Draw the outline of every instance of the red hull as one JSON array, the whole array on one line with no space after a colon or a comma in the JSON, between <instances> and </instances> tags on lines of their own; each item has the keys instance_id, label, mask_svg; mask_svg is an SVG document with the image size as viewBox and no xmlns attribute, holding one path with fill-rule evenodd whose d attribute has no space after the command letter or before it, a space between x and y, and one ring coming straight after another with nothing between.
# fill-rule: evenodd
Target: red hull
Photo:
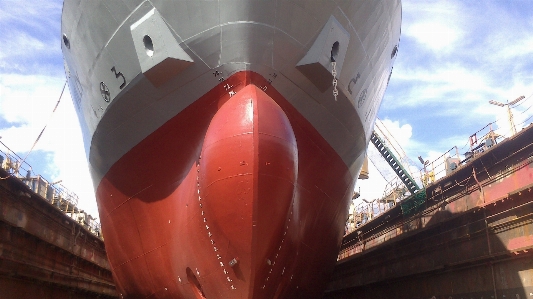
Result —
<instances>
[{"instance_id":1,"label":"red hull","mask_svg":"<svg viewBox=\"0 0 533 299\"><path fill-rule=\"evenodd\" d=\"M126 298L319 298L335 262L343 231L347 206L353 191L354 179L343 161L307 120L295 109L261 76L251 72L241 72L234 75L206 94L143 140L112 166L96 189L106 247L119 291ZM236 93L231 98L226 89L228 83ZM269 86L265 93L257 86Z\"/></svg>"}]
</instances>

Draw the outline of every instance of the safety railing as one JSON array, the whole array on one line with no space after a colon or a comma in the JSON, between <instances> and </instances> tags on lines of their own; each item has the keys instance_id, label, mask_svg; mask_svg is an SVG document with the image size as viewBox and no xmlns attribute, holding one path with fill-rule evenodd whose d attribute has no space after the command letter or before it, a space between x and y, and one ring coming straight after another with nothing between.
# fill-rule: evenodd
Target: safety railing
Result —
<instances>
[{"instance_id":1,"label":"safety railing","mask_svg":"<svg viewBox=\"0 0 533 299\"><path fill-rule=\"evenodd\" d=\"M493 128L493 124L491 122L470 136L468 142L462 147L468 151L460 155L460 150L456 145L436 158L430 161L425 161L419 156L420 161L424 166L418 171L418 175L413 175L414 180L421 183L424 188L438 180L450 174L459 167L467 163L493 146L497 144L502 136L496 133ZM350 209L349 217L346 225L345 234L348 234L354 231L359 227L367 223L397 205L401 203L412 195L400 179L396 177L387 183L382 197L371 201L364 200L354 207Z\"/></svg>"},{"instance_id":2,"label":"safety railing","mask_svg":"<svg viewBox=\"0 0 533 299\"><path fill-rule=\"evenodd\" d=\"M35 193L39 195L49 203L62 211L96 236L102 238L100 223L93 217L77 207L79 200L78 196L61 184L61 181L51 183L40 175L34 174L31 165L26 162L6 145L0 140L0 166L8 175L1 179L6 179L11 176L18 179L31 189Z\"/></svg>"},{"instance_id":3,"label":"safety railing","mask_svg":"<svg viewBox=\"0 0 533 299\"><path fill-rule=\"evenodd\" d=\"M383 195L381 198L368 201L362 198L362 202L355 206L350 208L349 216L346 227L345 234L348 234L375 218L384 213L395 206L411 194L403 183L398 177L388 182Z\"/></svg>"},{"instance_id":4,"label":"safety railing","mask_svg":"<svg viewBox=\"0 0 533 299\"><path fill-rule=\"evenodd\" d=\"M498 143L504 137L495 132L493 128L493 123L490 123L470 136L467 142L460 150L456 145L432 161L425 161L424 166L420 171L420 175L423 185L426 186L448 175L462 165L466 164L474 158ZM460 153L461 150L466 152ZM424 162L422 158L420 162Z\"/></svg>"}]
</instances>

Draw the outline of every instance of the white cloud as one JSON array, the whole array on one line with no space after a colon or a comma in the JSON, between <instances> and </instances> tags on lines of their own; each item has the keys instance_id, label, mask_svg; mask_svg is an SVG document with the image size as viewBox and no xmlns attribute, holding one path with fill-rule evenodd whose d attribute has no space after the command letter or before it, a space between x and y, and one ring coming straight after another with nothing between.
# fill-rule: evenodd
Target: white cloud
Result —
<instances>
[{"instance_id":1,"label":"white cloud","mask_svg":"<svg viewBox=\"0 0 533 299\"><path fill-rule=\"evenodd\" d=\"M9 72L15 71L21 73L27 72L38 73L46 73L52 71L50 65L54 63L54 57L58 57L61 55L60 44L60 27L61 1L32 1L26 0L20 1L4 0L0 2L0 27L3 31L0 35L0 69Z\"/></svg>"},{"instance_id":2,"label":"white cloud","mask_svg":"<svg viewBox=\"0 0 533 299\"><path fill-rule=\"evenodd\" d=\"M405 36L413 38L420 44L429 49L437 53L451 51L456 44L461 41L464 35L463 24L460 12L463 11L457 2L444 1L434 2L425 2L404 2L404 11L408 16L402 32Z\"/></svg>"},{"instance_id":3,"label":"white cloud","mask_svg":"<svg viewBox=\"0 0 533 299\"><path fill-rule=\"evenodd\" d=\"M527 14L527 19L521 20L514 3L492 2L426 1L403 1L404 18L402 34L407 39L402 39L402 46L391 81L392 86L401 86L401 93L395 96L402 100L387 101L387 108L410 107L423 107L429 104L439 104L439 108L433 112L444 115L460 115L467 106L469 111L476 111L475 117L487 116L487 102L491 99L502 100L533 92L533 75L531 71L533 47L533 18ZM389 90L386 97L392 97Z\"/></svg>"},{"instance_id":4,"label":"white cloud","mask_svg":"<svg viewBox=\"0 0 533 299\"><path fill-rule=\"evenodd\" d=\"M424 1L404 0L403 7L402 45L390 86L398 85L400 92L392 94L388 90L387 95L395 100L387 102L389 111L398 109L398 115L390 115L384 122L399 143L415 161L414 169L419 167L414 151L422 151L427 160L441 156L440 148L448 149L455 144L462 146L472 132L463 132L456 128L424 140L414 140L412 131L429 124L416 122L408 116L420 112L432 117L444 114L449 124L470 124L477 117L483 125L495 119L502 119L497 124L501 132L508 129L505 109L487 104L492 99L504 102L533 92L533 75L531 71L533 46L533 17L524 9L525 18L519 18L507 9L513 2L473 1ZM48 127L36 149L52 154L48 166L57 177L48 179L62 179L66 186L85 198L90 211L96 211L91 181L88 172L78 122L67 92L55 115L49 123L48 118L60 92L63 82L60 54L60 25L61 1L1 0L0 5L0 26L3 30L0 36L0 70L7 69L9 73L0 74L0 121L5 120L10 123L0 128L1 139L19 152L28 150L43 126L48 123ZM382 197L385 181L370 162L371 180L356 183L361 187L362 197L369 199ZM513 110L517 124L533 114L533 109L523 113L532 101Z\"/></svg>"},{"instance_id":5,"label":"white cloud","mask_svg":"<svg viewBox=\"0 0 533 299\"><path fill-rule=\"evenodd\" d=\"M40 150L51 154L51 159L46 161L49 172L57 175L47 179L53 181L62 180L65 187L76 193L80 198L79 207L87 210L94 216L98 215L96 205L92 183L89 172L85 155L81 133L75 111L67 87L55 113L52 112L59 98L65 79L38 75L2 75L0 79L0 117L13 124L0 129L1 140L14 151L20 153L29 151L41 130L46 125L46 129L35 147L34 151Z\"/></svg>"},{"instance_id":6,"label":"white cloud","mask_svg":"<svg viewBox=\"0 0 533 299\"><path fill-rule=\"evenodd\" d=\"M43 126L49 116L49 111L51 112L55 103L58 99L62 84L65 81L61 78L57 78L41 75L2 74L0 78L0 117L11 123L21 123L39 126Z\"/></svg>"},{"instance_id":7,"label":"white cloud","mask_svg":"<svg viewBox=\"0 0 533 299\"><path fill-rule=\"evenodd\" d=\"M367 152L369 160L369 180L357 180L356 190L361 190L361 198L371 200L383 197L386 188L388 183L396 179L396 175L392 169L380 154L372 143L370 143ZM412 126L409 124L402 124L401 126L399 121L395 121L388 119L376 122L376 130L379 137L385 140L386 144L393 152L397 158L401 160L403 165L409 168L415 177L418 169L413 162L409 160L408 153L405 151L414 143L411 139L412 135Z\"/></svg>"},{"instance_id":8,"label":"white cloud","mask_svg":"<svg viewBox=\"0 0 533 299\"><path fill-rule=\"evenodd\" d=\"M503 32L499 33L499 37L493 37L500 39L495 48L493 54L489 56L495 59L502 59L506 60L529 55L529 54L533 53L533 36L529 35L532 33L531 30L521 30L517 33Z\"/></svg>"},{"instance_id":9,"label":"white cloud","mask_svg":"<svg viewBox=\"0 0 533 299\"><path fill-rule=\"evenodd\" d=\"M54 176L45 178L51 181L62 180L64 185L80 197L79 207L88 210L93 216L97 215L95 198L86 159L79 125L67 87L56 112L50 117L58 99L65 80L61 61L60 38L60 26L62 1L2 0L0 4L0 26L2 30L0 37L0 71L0 109L0 134L2 141L18 154L27 152L45 125L47 127L30 157L39 156L46 169L42 170Z\"/></svg>"},{"instance_id":10,"label":"white cloud","mask_svg":"<svg viewBox=\"0 0 533 299\"><path fill-rule=\"evenodd\" d=\"M385 134L390 141L397 149L402 155L403 149L409 146L410 139L412 136L412 126L408 123L401 125L399 121L394 121L387 118L382 121L377 120L376 125L378 132Z\"/></svg>"},{"instance_id":11,"label":"white cloud","mask_svg":"<svg viewBox=\"0 0 533 299\"><path fill-rule=\"evenodd\" d=\"M0 49L0 59L4 59L9 57L11 59L18 57L25 57L34 55L38 52L45 50L50 51L57 51L56 47L51 47L41 40L28 34L25 32L14 32L10 31L3 34L4 35L2 43L3 45Z\"/></svg>"},{"instance_id":12,"label":"white cloud","mask_svg":"<svg viewBox=\"0 0 533 299\"><path fill-rule=\"evenodd\" d=\"M59 19L50 18L53 16L59 16L61 13L62 1L44 1L22 0L2 0L0 3L0 22L7 23L15 23L28 25L34 28L39 28L47 25L51 25L59 22Z\"/></svg>"},{"instance_id":13,"label":"white cloud","mask_svg":"<svg viewBox=\"0 0 533 299\"><path fill-rule=\"evenodd\" d=\"M383 197L383 194L387 181L383 176L381 176L380 172L373 162L369 160L369 179L363 180L364 179L359 179L356 184L355 188L361 195L361 199L365 199L369 201ZM384 167L381 164L380 167ZM360 200L356 201L360 203ZM373 150L369 148L370 151Z\"/></svg>"},{"instance_id":14,"label":"white cloud","mask_svg":"<svg viewBox=\"0 0 533 299\"><path fill-rule=\"evenodd\" d=\"M497 76L480 68L469 68L458 63L448 64L444 63L436 67L424 67L420 65L410 69L404 70L399 67L400 71L396 73L395 81L403 83L404 92L397 95L395 101L386 101L386 109L393 109L403 107L409 107L423 109L431 109L428 105L437 105L439 109L434 109L430 114L447 116L450 122L454 118L459 118L463 121L467 121L466 112L470 118L485 119L487 123L498 118L503 110L495 109L488 103L490 99L502 102L510 101L521 95L527 95L533 93L533 74L515 74L501 73ZM499 76L504 76L508 83L498 80Z\"/></svg>"},{"instance_id":15,"label":"white cloud","mask_svg":"<svg viewBox=\"0 0 533 299\"><path fill-rule=\"evenodd\" d=\"M417 158L418 154L430 162L440 157L450 148L449 156L456 156L455 145L461 157L469 148L468 140L469 136L486 125L497 120L492 127L500 133L509 136L510 130L506 108L489 105L488 100L511 101L521 95L530 96L533 92L533 18L530 13L532 8L529 1L447 1L403 0L402 36L399 53L383 106L380 112L388 129L414 162L411 167L414 177L418 176L417 170L422 167ZM377 166L370 165L370 180L358 180L356 188L361 187L361 197L369 200L381 197L387 181L396 176L370 143L368 152ZM512 110L517 130L533 121L533 96ZM428 168L438 171L438 176L444 175L444 164L442 159ZM478 133L478 138L487 133L488 127ZM387 178L383 179L380 172Z\"/></svg>"},{"instance_id":16,"label":"white cloud","mask_svg":"<svg viewBox=\"0 0 533 299\"><path fill-rule=\"evenodd\" d=\"M495 87L490 84L489 79L486 74L480 72L476 69L472 70L458 64L442 64L435 68L419 66L400 72L396 74L395 80L399 80L407 85L412 87L409 94L404 97L404 100L392 103L393 105L406 106L421 106L428 102L442 101L442 98L451 93L460 93L461 97L447 97L446 103L454 102L455 104L473 101L479 101L481 96L487 93L492 93L496 92Z\"/></svg>"},{"instance_id":17,"label":"white cloud","mask_svg":"<svg viewBox=\"0 0 533 299\"><path fill-rule=\"evenodd\" d=\"M460 38L462 34L460 30L446 26L446 24L435 21L428 21L410 25L406 31L406 35L414 37L417 41L435 52L446 49L451 50L454 45Z\"/></svg>"}]
</instances>

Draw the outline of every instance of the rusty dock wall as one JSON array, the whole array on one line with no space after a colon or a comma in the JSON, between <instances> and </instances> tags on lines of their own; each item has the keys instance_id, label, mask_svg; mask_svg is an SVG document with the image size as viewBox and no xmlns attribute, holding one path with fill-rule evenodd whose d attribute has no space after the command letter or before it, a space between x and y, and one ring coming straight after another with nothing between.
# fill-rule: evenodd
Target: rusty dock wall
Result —
<instances>
[{"instance_id":1,"label":"rusty dock wall","mask_svg":"<svg viewBox=\"0 0 533 299\"><path fill-rule=\"evenodd\" d=\"M44 197L35 192L20 179L0 168L0 238L0 298L37 298L41 299L94 298L118 298L102 240L87 226L82 225Z\"/></svg>"},{"instance_id":2,"label":"rusty dock wall","mask_svg":"<svg viewBox=\"0 0 533 299\"><path fill-rule=\"evenodd\" d=\"M451 174L426 187L427 199L416 212L408 215L398 205L371 221L361 226L345 237L334 273L324 298L363 298L367 299L398 298L457 299L461 298L494 299L511 298L516 299L533 298L533 125L511 138L494 146L462 165Z\"/></svg>"}]
</instances>

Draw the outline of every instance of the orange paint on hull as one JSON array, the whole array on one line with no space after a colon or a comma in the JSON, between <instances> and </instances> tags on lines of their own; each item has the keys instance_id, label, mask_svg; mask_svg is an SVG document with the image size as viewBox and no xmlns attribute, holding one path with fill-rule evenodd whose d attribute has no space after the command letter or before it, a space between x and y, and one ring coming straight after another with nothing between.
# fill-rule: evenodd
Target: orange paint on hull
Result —
<instances>
[{"instance_id":1,"label":"orange paint on hull","mask_svg":"<svg viewBox=\"0 0 533 299\"><path fill-rule=\"evenodd\" d=\"M264 92L257 86L268 86L266 80L255 72L238 72L206 94L147 137L116 162L97 187L97 195L106 247L119 291L126 298L319 298L335 262L342 235L347 212L346 208L352 194L354 180L343 161L306 119L271 86ZM231 99L225 84L231 85L236 93Z\"/></svg>"}]
</instances>

